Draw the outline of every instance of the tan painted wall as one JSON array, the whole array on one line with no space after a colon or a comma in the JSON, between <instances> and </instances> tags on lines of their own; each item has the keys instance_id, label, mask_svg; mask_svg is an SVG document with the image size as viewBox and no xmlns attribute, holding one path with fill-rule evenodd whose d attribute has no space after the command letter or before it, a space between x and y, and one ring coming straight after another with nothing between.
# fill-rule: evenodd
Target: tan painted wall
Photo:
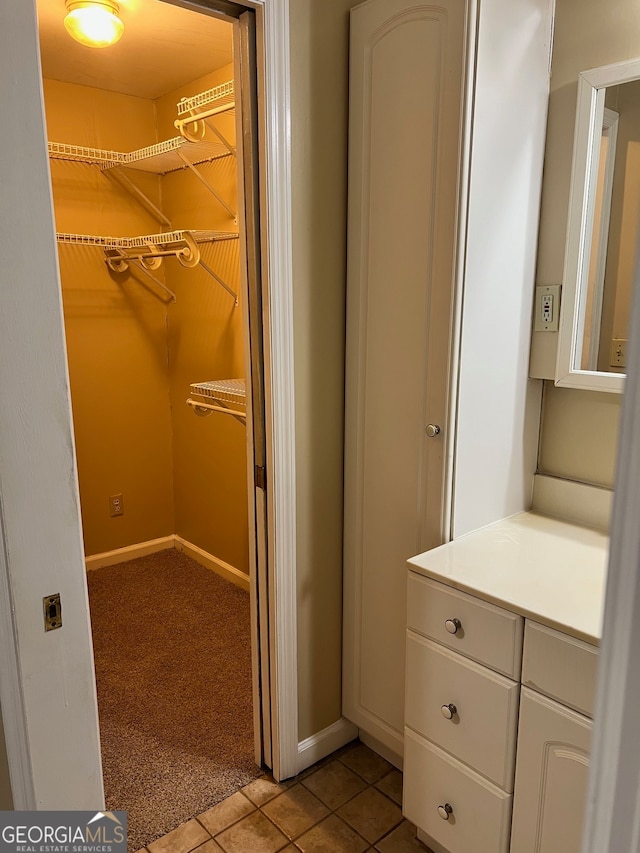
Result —
<instances>
[{"instance_id":1,"label":"tan painted wall","mask_svg":"<svg viewBox=\"0 0 640 853\"><path fill-rule=\"evenodd\" d=\"M542 198L537 277L537 284L556 284L562 281L572 156L578 73L583 70L636 57L640 40L640 18L635 0L613 0L604 4L598 0L557 0L552 65L552 73ZM571 478L584 481L607 480L612 484L611 461L615 456L618 416L613 414L620 406L620 395L608 395L607 410L611 415L602 419L602 394L552 388L547 382L545 389L547 400L553 398L553 415L545 410L542 422L540 464L549 473L565 476L563 459L573 458ZM557 345L557 333L533 333L531 364L531 375L538 378L553 379ZM576 431L590 444L589 452L580 459L574 458Z\"/></svg>"},{"instance_id":2,"label":"tan painted wall","mask_svg":"<svg viewBox=\"0 0 640 853\"><path fill-rule=\"evenodd\" d=\"M619 396L608 393L598 393L557 387L550 383L545 383L542 418L542 426L539 459L539 470L543 473L609 488L613 488L615 463L616 441L620 411Z\"/></svg>"},{"instance_id":3,"label":"tan painted wall","mask_svg":"<svg viewBox=\"0 0 640 853\"><path fill-rule=\"evenodd\" d=\"M90 555L174 533L171 457L171 430L168 387L168 362L166 338L167 306L132 277L109 274L100 248L61 245L59 253L86 554ZM152 102L87 87L47 80L44 85L49 140L117 150L131 150L155 142L155 114ZM160 230L157 222L122 190L114 186L96 167L60 162L51 163L57 230L67 232L121 236L150 233ZM125 515L113 519L109 517L108 495L122 492L124 497ZM159 188L157 177L143 175L140 184L157 199Z\"/></svg>"},{"instance_id":4,"label":"tan painted wall","mask_svg":"<svg viewBox=\"0 0 640 853\"><path fill-rule=\"evenodd\" d=\"M341 713L342 508L344 409L344 310L346 271L346 201L348 46L349 9L357 4L348 0L298 0L290 5L291 56L293 241L297 473L299 735L301 740L338 720Z\"/></svg>"},{"instance_id":5,"label":"tan painted wall","mask_svg":"<svg viewBox=\"0 0 640 853\"><path fill-rule=\"evenodd\" d=\"M246 427L235 419L216 413L206 418L197 417L185 403L191 382L216 379L245 377L243 342L242 305L235 307L232 297L202 269L185 269L173 260L166 263L166 283L178 296L168 313L169 377L171 398L176 534L248 574L248 528L247 505ZM175 228L189 228L237 231L237 224L189 170L166 175L162 180L163 208ZM175 136L176 103L182 98L234 79L231 65L156 100L159 139ZM240 292L238 239L202 247L202 257L236 292ZM237 211L237 178L235 157L226 157L201 167L201 172L233 209ZM235 139L235 117L228 115L216 118L217 126L232 143Z\"/></svg>"},{"instance_id":6,"label":"tan painted wall","mask_svg":"<svg viewBox=\"0 0 640 853\"><path fill-rule=\"evenodd\" d=\"M0 810L13 810L13 801L10 782L9 771L7 759L5 739L2 717L0 708Z\"/></svg>"}]
</instances>

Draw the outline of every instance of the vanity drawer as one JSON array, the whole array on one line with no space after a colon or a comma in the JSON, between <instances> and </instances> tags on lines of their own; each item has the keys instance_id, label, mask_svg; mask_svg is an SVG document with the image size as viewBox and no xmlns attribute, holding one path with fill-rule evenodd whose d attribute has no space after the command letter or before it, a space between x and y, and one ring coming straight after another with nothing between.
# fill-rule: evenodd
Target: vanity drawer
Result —
<instances>
[{"instance_id":1,"label":"vanity drawer","mask_svg":"<svg viewBox=\"0 0 640 853\"><path fill-rule=\"evenodd\" d=\"M408 576L408 627L460 653L515 679L519 679L522 649L523 621L522 617L409 571Z\"/></svg>"},{"instance_id":2,"label":"vanity drawer","mask_svg":"<svg viewBox=\"0 0 640 853\"><path fill-rule=\"evenodd\" d=\"M593 718L598 660L598 651L596 647L526 619L523 665L522 683L588 716Z\"/></svg>"},{"instance_id":3,"label":"vanity drawer","mask_svg":"<svg viewBox=\"0 0 640 853\"><path fill-rule=\"evenodd\" d=\"M440 746L506 790L513 791L513 784L517 718L520 688L519 684L408 630L407 637L405 724ZM450 720L443 715L443 708L454 715Z\"/></svg>"},{"instance_id":4,"label":"vanity drawer","mask_svg":"<svg viewBox=\"0 0 640 853\"><path fill-rule=\"evenodd\" d=\"M406 727L405 736L403 813L412 822L419 826L427 844L431 839L450 853L506 853L509 844L512 797ZM446 803L453 808L448 820L443 819L439 811Z\"/></svg>"}]
</instances>

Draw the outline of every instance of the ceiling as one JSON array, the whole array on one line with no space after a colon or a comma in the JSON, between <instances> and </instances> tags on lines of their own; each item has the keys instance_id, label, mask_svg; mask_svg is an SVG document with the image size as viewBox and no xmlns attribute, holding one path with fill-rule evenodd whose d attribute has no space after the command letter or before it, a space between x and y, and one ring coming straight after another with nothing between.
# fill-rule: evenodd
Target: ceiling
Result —
<instances>
[{"instance_id":1,"label":"ceiling","mask_svg":"<svg viewBox=\"0 0 640 853\"><path fill-rule=\"evenodd\" d=\"M119 0L120 14L125 26L124 34L118 43L108 48L96 49L83 46L73 40L64 29L65 0L37 0L43 77L95 87L154 100L182 85L232 62L232 24L212 16L184 9L159 0Z\"/></svg>"}]
</instances>

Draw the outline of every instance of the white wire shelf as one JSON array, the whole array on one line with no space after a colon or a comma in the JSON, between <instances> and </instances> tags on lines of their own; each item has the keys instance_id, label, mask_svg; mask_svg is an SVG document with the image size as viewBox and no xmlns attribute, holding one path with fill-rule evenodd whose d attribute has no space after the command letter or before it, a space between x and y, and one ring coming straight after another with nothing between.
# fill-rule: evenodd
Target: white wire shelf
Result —
<instances>
[{"instance_id":1,"label":"white wire shelf","mask_svg":"<svg viewBox=\"0 0 640 853\"><path fill-rule=\"evenodd\" d=\"M191 407L196 415L207 416L214 412L230 415L242 423L246 423L246 388L244 379L224 379L190 384L191 396L186 401L187 405Z\"/></svg>"},{"instance_id":2,"label":"white wire shelf","mask_svg":"<svg viewBox=\"0 0 640 853\"><path fill-rule=\"evenodd\" d=\"M230 109L235 106L234 81L229 81L225 83L207 90L189 98L183 98L177 105L178 115L184 115L200 108L214 104L218 106L226 106Z\"/></svg>"},{"instance_id":3,"label":"white wire shelf","mask_svg":"<svg viewBox=\"0 0 640 853\"><path fill-rule=\"evenodd\" d=\"M192 383L189 387L192 395L215 399L221 403L231 404L237 406L246 406L246 388L244 379L226 379L196 383Z\"/></svg>"},{"instance_id":4,"label":"white wire shelf","mask_svg":"<svg viewBox=\"0 0 640 853\"><path fill-rule=\"evenodd\" d=\"M238 233L232 232L198 230L190 231L180 230L158 234L130 237L120 237L62 233L58 232L56 236L59 243L79 245L87 245L105 248L116 248L125 249L147 248L151 245L159 247L167 247L177 243L183 243L190 237L197 243L209 243L227 240L238 239Z\"/></svg>"},{"instance_id":5,"label":"white wire shelf","mask_svg":"<svg viewBox=\"0 0 640 853\"><path fill-rule=\"evenodd\" d=\"M229 150L221 141L204 139L193 142L179 136L153 145L130 152L118 152L53 142L48 143L49 155L51 159L98 165L104 170L124 168L161 175L187 168L191 165L200 165L229 155Z\"/></svg>"},{"instance_id":6,"label":"white wire shelf","mask_svg":"<svg viewBox=\"0 0 640 853\"><path fill-rule=\"evenodd\" d=\"M48 151L51 159L84 163L92 165L120 165L126 161L127 154L121 152L67 144L54 142L48 142Z\"/></svg>"}]
</instances>

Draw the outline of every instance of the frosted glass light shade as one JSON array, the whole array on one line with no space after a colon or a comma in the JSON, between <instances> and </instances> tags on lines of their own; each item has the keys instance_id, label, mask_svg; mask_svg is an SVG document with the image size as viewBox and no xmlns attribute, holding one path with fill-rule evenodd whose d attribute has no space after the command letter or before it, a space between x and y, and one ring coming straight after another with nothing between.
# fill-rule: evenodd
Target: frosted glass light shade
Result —
<instances>
[{"instance_id":1,"label":"frosted glass light shade","mask_svg":"<svg viewBox=\"0 0 640 853\"><path fill-rule=\"evenodd\" d=\"M65 28L74 39L85 46L100 48L109 46L116 43L123 34L124 24L118 16L118 8L116 4L105 0L67 0L67 14L64 20Z\"/></svg>"}]
</instances>

